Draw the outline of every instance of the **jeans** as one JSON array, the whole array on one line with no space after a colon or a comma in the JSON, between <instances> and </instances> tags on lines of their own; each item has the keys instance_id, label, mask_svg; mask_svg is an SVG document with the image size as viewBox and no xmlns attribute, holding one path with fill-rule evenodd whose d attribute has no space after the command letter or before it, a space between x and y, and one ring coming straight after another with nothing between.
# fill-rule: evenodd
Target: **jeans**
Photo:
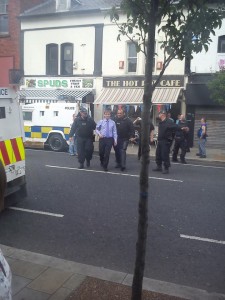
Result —
<instances>
[{"instance_id":1,"label":"jeans","mask_svg":"<svg viewBox=\"0 0 225 300\"><path fill-rule=\"evenodd\" d=\"M72 155L76 155L77 153L77 139L74 135L73 139L69 142L69 154Z\"/></svg>"},{"instance_id":2,"label":"jeans","mask_svg":"<svg viewBox=\"0 0 225 300\"><path fill-rule=\"evenodd\" d=\"M206 140L205 138L201 138L200 140L199 138L198 144L199 148L199 152L200 156L206 156L206 146L205 148L206 144Z\"/></svg>"}]
</instances>

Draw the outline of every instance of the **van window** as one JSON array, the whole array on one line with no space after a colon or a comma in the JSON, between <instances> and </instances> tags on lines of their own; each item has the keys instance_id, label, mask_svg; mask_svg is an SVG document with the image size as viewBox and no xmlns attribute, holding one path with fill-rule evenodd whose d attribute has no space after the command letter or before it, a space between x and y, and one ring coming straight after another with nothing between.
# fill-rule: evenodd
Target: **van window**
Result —
<instances>
[{"instance_id":1,"label":"van window","mask_svg":"<svg viewBox=\"0 0 225 300\"><path fill-rule=\"evenodd\" d=\"M0 119L6 118L5 109L5 107L0 107Z\"/></svg>"},{"instance_id":2,"label":"van window","mask_svg":"<svg viewBox=\"0 0 225 300\"><path fill-rule=\"evenodd\" d=\"M30 111L23 111L23 120L28 121L32 121L32 112Z\"/></svg>"}]
</instances>

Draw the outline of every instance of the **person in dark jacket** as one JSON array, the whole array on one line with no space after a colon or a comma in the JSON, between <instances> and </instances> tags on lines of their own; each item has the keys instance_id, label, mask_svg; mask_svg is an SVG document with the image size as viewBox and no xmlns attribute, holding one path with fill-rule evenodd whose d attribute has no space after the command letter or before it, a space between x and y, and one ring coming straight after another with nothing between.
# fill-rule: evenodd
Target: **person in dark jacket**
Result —
<instances>
[{"instance_id":1,"label":"person in dark jacket","mask_svg":"<svg viewBox=\"0 0 225 300\"><path fill-rule=\"evenodd\" d=\"M158 127L158 139L156 151L156 161L157 167L152 171L160 171L164 174L169 174L170 160L169 156L171 143L173 132L173 131L177 129L177 125L169 120L166 115L166 111L160 111L159 114L160 121ZM162 168L162 163L164 163L164 171Z\"/></svg>"},{"instance_id":2,"label":"person in dark jacket","mask_svg":"<svg viewBox=\"0 0 225 300\"><path fill-rule=\"evenodd\" d=\"M186 164L185 156L187 151L188 145L188 137L189 129L187 121L185 119L184 115L181 114L180 119L177 125L178 125L178 127L175 133L175 138L174 136L175 141L173 151L172 161L174 162L178 162L177 156L178 154L179 149L181 149L180 159L181 163Z\"/></svg>"},{"instance_id":3,"label":"person in dark jacket","mask_svg":"<svg viewBox=\"0 0 225 300\"><path fill-rule=\"evenodd\" d=\"M135 136L134 126L132 121L127 117L125 116L125 112L121 109L119 109L116 116L114 121L116 125L118 138L117 139L117 145L114 147L116 160L116 168L121 168L121 171L124 171L126 168L126 152L129 142L134 140Z\"/></svg>"},{"instance_id":4,"label":"person in dark jacket","mask_svg":"<svg viewBox=\"0 0 225 300\"><path fill-rule=\"evenodd\" d=\"M78 169L83 169L85 160L86 158L86 166L90 168L90 161L92 158L93 153L94 149L93 142L93 132L96 128L96 124L93 119L89 116L86 108L82 107L80 111L79 115L75 120L72 126L69 135L69 137L70 141L73 137L75 133L76 134L77 140L77 144L78 160L80 164Z\"/></svg>"}]
</instances>

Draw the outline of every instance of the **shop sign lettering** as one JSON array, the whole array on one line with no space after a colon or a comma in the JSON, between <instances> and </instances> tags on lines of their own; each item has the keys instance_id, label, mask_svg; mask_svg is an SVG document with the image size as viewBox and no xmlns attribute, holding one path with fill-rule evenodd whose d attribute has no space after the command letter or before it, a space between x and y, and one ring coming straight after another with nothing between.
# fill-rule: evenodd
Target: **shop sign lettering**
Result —
<instances>
[{"instance_id":1,"label":"shop sign lettering","mask_svg":"<svg viewBox=\"0 0 225 300\"><path fill-rule=\"evenodd\" d=\"M81 88L90 89L88 88L93 89L94 83L94 79L72 78L25 78L25 86L22 86L22 88L49 89L59 89L57 88L64 89L83 89Z\"/></svg>"},{"instance_id":2,"label":"shop sign lettering","mask_svg":"<svg viewBox=\"0 0 225 300\"><path fill-rule=\"evenodd\" d=\"M144 79L140 77L139 78L135 77L131 79L132 78L124 77L118 77L116 78L103 78L103 87L112 88L127 88L144 87ZM176 76L173 75L169 76L163 76L159 82L157 86L160 87L183 87L184 85L184 77L182 76ZM157 81L156 80L153 76L153 83Z\"/></svg>"}]
</instances>

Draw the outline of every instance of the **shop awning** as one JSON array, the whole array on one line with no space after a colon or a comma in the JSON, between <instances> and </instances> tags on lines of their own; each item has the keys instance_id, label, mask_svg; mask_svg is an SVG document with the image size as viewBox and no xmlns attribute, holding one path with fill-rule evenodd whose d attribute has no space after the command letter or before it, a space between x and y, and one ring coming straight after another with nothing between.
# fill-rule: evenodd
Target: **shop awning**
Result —
<instances>
[{"instance_id":1,"label":"shop awning","mask_svg":"<svg viewBox=\"0 0 225 300\"><path fill-rule=\"evenodd\" d=\"M108 105L115 104L140 104L143 102L143 98L144 90L143 88L104 88L99 96L94 102L94 104L110 104ZM163 104L176 103L181 92L181 88L156 88L154 91L152 99L152 104Z\"/></svg>"},{"instance_id":2,"label":"shop awning","mask_svg":"<svg viewBox=\"0 0 225 300\"><path fill-rule=\"evenodd\" d=\"M37 89L25 89L18 91L18 93L20 98L31 99L29 100L37 99L42 100L40 99L51 100L56 100L56 99L60 100L67 97L74 97L76 101L77 100L83 100L81 99L90 93L92 93L92 90L68 90L60 89L62 90L52 89L47 90Z\"/></svg>"}]
</instances>

